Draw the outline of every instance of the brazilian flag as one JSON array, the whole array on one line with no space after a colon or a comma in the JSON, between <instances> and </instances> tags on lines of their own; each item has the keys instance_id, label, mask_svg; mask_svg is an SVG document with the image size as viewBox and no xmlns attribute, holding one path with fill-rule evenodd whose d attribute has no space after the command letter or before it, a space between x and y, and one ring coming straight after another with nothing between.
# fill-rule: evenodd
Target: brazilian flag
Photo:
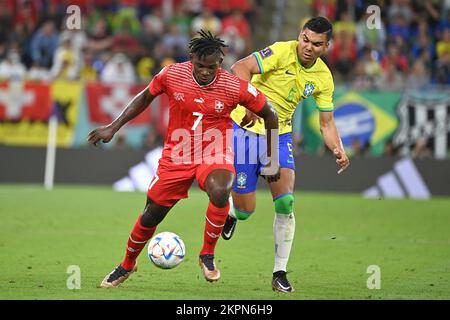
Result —
<instances>
[{"instance_id":1,"label":"brazilian flag","mask_svg":"<svg viewBox=\"0 0 450 320\"><path fill-rule=\"evenodd\" d=\"M360 91L336 90L334 97L334 103L335 107L334 114L335 121L345 148L351 155L352 151L352 145L357 141L361 146L370 145L370 151L372 155L378 156L383 154L384 146L385 142L393 136L399 124L399 120L396 111L402 95L401 92ZM302 130L305 140L305 151L309 153L317 153L323 145L323 140L320 132L319 113L314 99L310 97L303 102L302 109Z\"/></svg>"}]
</instances>

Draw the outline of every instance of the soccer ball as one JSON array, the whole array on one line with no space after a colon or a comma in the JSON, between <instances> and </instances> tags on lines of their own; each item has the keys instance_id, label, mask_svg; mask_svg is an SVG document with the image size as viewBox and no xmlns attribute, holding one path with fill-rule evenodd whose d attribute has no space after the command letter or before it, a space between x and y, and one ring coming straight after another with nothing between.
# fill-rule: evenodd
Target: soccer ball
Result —
<instances>
[{"instance_id":1,"label":"soccer ball","mask_svg":"<svg viewBox=\"0 0 450 320\"><path fill-rule=\"evenodd\" d=\"M170 232L161 232L154 236L150 241L148 245L148 256L151 262L158 267L164 269L170 269L174 268L180 264L183 260L185 255L185 247L184 243L178 235L174 233Z\"/></svg>"}]
</instances>

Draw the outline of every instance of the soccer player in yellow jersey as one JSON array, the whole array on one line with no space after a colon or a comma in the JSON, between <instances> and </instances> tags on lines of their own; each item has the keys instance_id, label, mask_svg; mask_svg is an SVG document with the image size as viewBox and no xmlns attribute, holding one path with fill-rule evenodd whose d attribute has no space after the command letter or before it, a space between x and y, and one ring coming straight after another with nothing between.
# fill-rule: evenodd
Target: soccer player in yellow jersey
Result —
<instances>
[{"instance_id":1,"label":"soccer player in yellow jersey","mask_svg":"<svg viewBox=\"0 0 450 320\"><path fill-rule=\"evenodd\" d=\"M232 65L232 72L240 78L249 81L263 93L276 109L279 121L279 159L281 170L281 178L276 182L269 183L274 203L275 217L274 224L275 258L272 280L272 287L274 291L287 292L295 291L285 276L295 230L295 221L293 209L294 195L295 168L292 150L292 127L291 118L299 102L313 95L320 112L320 129L326 145L334 154L338 168L338 174L347 168L349 161L342 144L333 116L334 108L332 98L334 87L332 74L320 57L327 49L332 33L332 26L328 20L322 17L316 17L309 20L302 29L297 41L277 42L262 50L254 53ZM256 205L256 186L258 177L264 164L258 160L252 163L250 153L255 152L262 153L261 148L264 144L260 142L265 130L263 121L240 105L230 114L234 122L234 141L236 178L234 182L232 196L232 205L222 233L223 239L230 239L235 229L237 220L246 220L254 212ZM241 157L244 149L247 157ZM258 154L259 160L262 154Z\"/></svg>"}]
</instances>

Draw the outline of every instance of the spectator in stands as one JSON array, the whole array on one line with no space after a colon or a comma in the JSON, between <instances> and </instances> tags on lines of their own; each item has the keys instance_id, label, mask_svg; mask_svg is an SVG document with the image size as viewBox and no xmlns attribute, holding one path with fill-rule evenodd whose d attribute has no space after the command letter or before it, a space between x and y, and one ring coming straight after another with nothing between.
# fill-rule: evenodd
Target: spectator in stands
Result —
<instances>
[{"instance_id":1,"label":"spectator in stands","mask_svg":"<svg viewBox=\"0 0 450 320\"><path fill-rule=\"evenodd\" d=\"M192 17L200 15L202 11L204 8L203 4L203 0L184 0L184 2L183 3L187 14Z\"/></svg>"},{"instance_id":2,"label":"spectator in stands","mask_svg":"<svg viewBox=\"0 0 450 320\"><path fill-rule=\"evenodd\" d=\"M404 79L402 73L398 71L393 61L387 60L384 65L381 75L377 80L377 87L383 90L389 90L387 91L394 90L392 91L398 90L402 90L405 84Z\"/></svg>"},{"instance_id":3,"label":"spectator in stands","mask_svg":"<svg viewBox=\"0 0 450 320\"><path fill-rule=\"evenodd\" d=\"M418 138L414 146L411 154L412 158L421 159L427 158L431 158L432 156L432 152L430 148L428 146L427 139L423 137L419 137L421 138Z\"/></svg>"},{"instance_id":4,"label":"spectator in stands","mask_svg":"<svg viewBox=\"0 0 450 320\"><path fill-rule=\"evenodd\" d=\"M438 0L423 0L419 1L414 1L416 12L425 13L427 18L427 22L430 27L434 30L438 26L440 17L441 7L441 2L445 2L444 1Z\"/></svg>"},{"instance_id":5,"label":"spectator in stands","mask_svg":"<svg viewBox=\"0 0 450 320\"><path fill-rule=\"evenodd\" d=\"M100 54L101 52L110 50L113 42L113 38L110 30L107 23L106 18L101 17L95 21L93 27L89 30L88 35L88 47L94 55Z\"/></svg>"},{"instance_id":6,"label":"spectator in stands","mask_svg":"<svg viewBox=\"0 0 450 320\"><path fill-rule=\"evenodd\" d=\"M154 22L150 16L145 16L142 22L142 26L140 34L138 38L140 46L149 54L151 55L154 48L157 43L161 41L161 34L160 36L159 26L155 26Z\"/></svg>"},{"instance_id":7,"label":"spectator in stands","mask_svg":"<svg viewBox=\"0 0 450 320\"><path fill-rule=\"evenodd\" d=\"M352 139L352 149L351 156L353 157L360 158L364 156L365 156L365 152L364 147L359 138L356 137Z\"/></svg>"},{"instance_id":8,"label":"spectator in stands","mask_svg":"<svg viewBox=\"0 0 450 320\"><path fill-rule=\"evenodd\" d=\"M340 20L334 22L333 27L333 33L337 35L337 34L344 33L348 34L351 38L355 38L356 34L356 25L355 23L347 12L342 12Z\"/></svg>"},{"instance_id":9,"label":"spectator in stands","mask_svg":"<svg viewBox=\"0 0 450 320\"><path fill-rule=\"evenodd\" d=\"M198 16L193 19L191 29L193 34L203 29L204 30L209 30L211 33L216 34L220 34L221 28L221 22L219 18L215 16L209 8L204 8L202 14Z\"/></svg>"},{"instance_id":10,"label":"spectator in stands","mask_svg":"<svg viewBox=\"0 0 450 320\"><path fill-rule=\"evenodd\" d=\"M97 70L93 67L94 61L93 55L91 51L86 48L84 48L81 56L83 60L82 60L79 79L83 82L93 82L97 80Z\"/></svg>"},{"instance_id":11,"label":"spectator in stands","mask_svg":"<svg viewBox=\"0 0 450 320\"><path fill-rule=\"evenodd\" d=\"M410 0L392 0L392 2L388 8L388 20L391 21L395 20L397 17L401 16L404 22L409 25L412 21L414 17L414 14L410 4Z\"/></svg>"},{"instance_id":12,"label":"spectator in stands","mask_svg":"<svg viewBox=\"0 0 450 320\"><path fill-rule=\"evenodd\" d=\"M398 46L394 43L392 43L388 45L387 53L383 58L381 62L382 69L385 71L392 65L398 70L402 72L402 73L406 73L408 71L409 67L409 63L408 59L405 55L400 53Z\"/></svg>"},{"instance_id":13,"label":"spectator in stands","mask_svg":"<svg viewBox=\"0 0 450 320\"><path fill-rule=\"evenodd\" d=\"M435 65L434 72L433 81L434 83L441 84L450 85L450 54L446 52L444 52L438 59Z\"/></svg>"},{"instance_id":14,"label":"spectator in stands","mask_svg":"<svg viewBox=\"0 0 450 320\"><path fill-rule=\"evenodd\" d=\"M334 0L313 0L312 2L312 6L313 16L323 16L329 19L330 23L334 21L336 16L336 1Z\"/></svg>"},{"instance_id":15,"label":"spectator in stands","mask_svg":"<svg viewBox=\"0 0 450 320\"><path fill-rule=\"evenodd\" d=\"M146 27L148 30L152 30L152 33L161 35L163 33L164 29L164 22L161 7L157 6L153 8L151 13L145 16L142 20L144 22L145 20Z\"/></svg>"},{"instance_id":16,"label":"spectator in stands","mask_svg":"<svg viewBox=\"0 0 450 320\"><path fill-rule=\"evenodd\" d=\"M175 8L175 10L174 15L168 20L168 24L170 25L174 24L178 26L180 33L189 38L191 38L191 29L192 17L187 14L186 10L185 5L181 5Z\"/></svg>"},{"instance_id":17,"label":"spectator in stands","mask_svg":"<svg viewBox=\"0 0 450 320\"><path fill-rule=\"evenodd\" d=\"M53 20L56 26L61 26L64 20L66 13L66 9L70 2L70 5L74 4L75 5L80 5L79 1L73 0L66 0L64 5L61 0L49 0L40 2L44 2L43 5L39 10L41 15L40 18L42 20ZM37 3L40 1L32 0L33 3ZM84 12L86 11L81 11Z\"/></svg>"},{"instance_id":18,"label":"spectator in stands","mask_svg":"<svg viewBox=\"0 0 450 320\"><path fill-rule=\"evenodd\" d=\"M390 22L390 23L387 29L388 40L392 42L396 37L400 37L401 38L407 43L409 42L409 37L412 31L410 26L403 15L399 14L395 16L394 16Z\"/></svg>"},{"instance_id":19,"label":"spectator in stands","mask_svg":"<svg viewBox=\"0 0 450 320\"><path fill-rule=\"evenodd\" d=\"M33 62L38 64L43 67L48 69L52 66L53 56L58 46L58 35L53 21L46 21L40 29L36 33L32 38L31 47L31 55Z\"/></svg>"},{"instance_id":20,"label":"spectator in stands","mask_svg":"<svg viewBox=\"0 0 450 320\"><path fill-rule=\"evenodd\" d=\"M34 81L45 81L49 80L49 71L41 66L37 63L33 63L27 73L26 78L27 80Z\"/></svg>"},{"instance_id":21,"label":"spectator in stands","mask_svg":"<svg viewBox=\"0 0 450 320\"><path fill-rule=\"evenodd\" d=\"M395 146L392 138L390 138L385 142L383 154L384 157L394 157L398 156L399 150L400 148Z\"/></svg>"},{"instance_id":22,"label":"spectator in stands","mask_svg":"<svg viewBox=\"0 0 450 320\"><path fill-rule=\"evenodd\" d=\"M238 35L246 41L250 41L251 34L251 30L249 25L245 18L245 17L242 11L238 9L234 9L231 14L223 18L222 23L222 33L226 33L228 30L233 29L237 31Z\"/></svg>"},{"instance_id":23,"label":"spectator in stands","mask_svg":"<svg viewBox=\"0 0 450 320\"><path fill-rule=\"evenodd\" d=\"M448 29L450 30L450 7L448 10L447 8L447 13L439 22L438 26L436 30L436 37L438 40L442 39L442 35L445 30Z\"/></svg>"},{"instance_id":24,"label":"spectator in stands","mask_svg":"<svg viewBox=\"0 0 450 320\"><path fill-rule=\"evenodd\" d=\"M114 53L125 53L133 62L138 55L140 50L140 46L137 38L133 36L130 32L129 28L125 28L120 30L114 35L111 48ZM128 24L125 21L124 24Z\"/></svg>"},{"instance_id":25,"label":"spectator in stands","mask_svg":"<svg viewBox=\"0 0 450 320\"><path fill-rule=\"evenodd\" d=\"M14 18L14 25L22 25L26 33L30 35L35 31L38 25L39 19L38 5L38 1L26 0L22 0L20 1L16 1L16 6L15 10L16 14ZM45 21L51 21L56 22L55 20L45 19ZM7 27L11 28L11 24Z\"/></svg>"},{"instance_id":26,"label":"spectator in stands","mask_svg":"<svg viewBox=\"0 0 450 320\"><path fill-rule=\"evenodd\" d=\"M61 32L59 36L60 42L61 43L63 39L68 38L71 42L71 46L78 60L79 61L83 60L81 56L83 49L88 45L88 38L86 32L84 31L83 24L80 29L69 29L65 18L61 26Z\"/></svg>"},{"instance_id":27,"label":"spectator in stands","mask_svg":"<svg viewBox=\"0 0 450 320\"><path fill-rule=\"evenodd\" d=\"M245 49L245 53L250 53L252 48L251 41L251 29L243 13L240 9L234 9L231 14L223 18L222 23L222 34L232 33L230 34L236 38L241 38L246 45Z\"/></svg>"},{"instance_id":28,"label":"spectator in stands","mask_svg":"<svg viewBox=\"0 0 450 320\"><path fill-rule=\"evenodd\" d=\"M229 70L234 63L245 55L247 46L245 40L240 37L236 29L231 28L221 35L221 37L224 41L229 46L223 49L225 53L224 60L222 66L225 69Z\"/></svg>"},{"instance_id":29,"label":"spectator in stands","mask_svg":"<svg viewBox=\"0 0 450 320\"><path fill-rule=\"evenodd\" d=\"M187 61L188 57L186 49L184 49L188 47L189 39L186 35L182 34L178 26L174 24L169 26L167 32L163 35L162 42L166 49L170 52L177 62L182 62Z\"/></svg>"},{"instance_id":30,"label":"spectator in stands","mask_svg":"<svg viewBox=\"0 0 450 320\"><path fill-rule=\"evenodd\" d=\"M350 81L351 72L353 69L356 62L357 56L357 50L354 35L353 33L343 30L335 34L334 40L330 54L330 60L331 64L335 69L337 71L336 76L336 81Z\"/></svg>"},{"instance_id":31,"label":"spectator in stands","mask_svg":"<svg viewBox=\"0 0 450 320\"><path fill-rule=\"evenodd\" d=\"M3 35L6 39L6 34L4 34L4 31L10 29L12 25L16 26L13 22L15 6L15 1L9 0L1 0L0 3L1 8L0 13L0 47L2 43L2 37ZM2 58L1 54L0 56L0 60Z\"/></svg>"},{"instance_id":32,"label":"spectator in stands","mask_svg":"<svg viewBox=\"0 0 450 320\"><path fill-rule=\"evenodd\" d=\"M111 25L113 34L123 33L124 30L126 30L128 34L134 37L138 36L140 29L140 23L137 17L137 12L135 7L129 6L125 6L127 7L122 7L119 11L114 14Z\"/></svg>"},{"instance_id":33,"label":"spectator in stands","mask_svg":"<svg viewBox=\"0 0 450 320\"><path fill-rule=\"evenodd\" d=\"M136 76L135 78L134 68L131 62L125 54L121 53L116 53L106 64L102 71L100 76L100 80L105 83L113 84L115 83L132 84L136 82Z\"/></svg>"},{"instance_id":34,"label":"spectator in stands","mask_svg":"<svg viewBox=\"0 0 450 320\"><path fill-rule=\"evenodd\" d=\"M7 55L6 59L3 60L0 64L0 80L19 81L23 80L25 77L27 72L26 68L20 60L20 55L15 50L10 50Z\"/></svg>"},{"instance_id":35,"label":"spectator in stands","mask_svg":"<svg viewBox=\"0 0 450 320\"><path fill-rule=\"evenodd\" d=\"M60 45L56 51L53 57L53 63L52 67L50 71L50 78L53 80L75 80L79 78L79 73L81 65L81 61L79 59L82 57L76 53L72 45L70 34L66 34L60 38Z\"/></svg>"},{"instance_id":36,"label":"spectator in stands","mask_svg":"<svg viewBox=\"0 0 450 320\"><path fill-rule=\"evenodd\" d=\"M370 15L366 12L356 26L356 39L357 47L359 51L363 50L365 48L376 50L380 53L384 53L384 49L386 39L386 35L385 26L382 20L380 22L380 28L369 28L367 24L367 20Z\"/></svg>"},{"instance_id":37,"label":"spectator in stands","mask_svg":"<svg viewBox=\"0 0 450 320\"><path fill-rule=\"evenodd\" d=\"M153 77L153 71L155 67L155 60L151 57L152 56L148 53L142 56L137 63L136 67L136 71L138 76L141 83L149 83Z\"/></svg>"},{"instance_id":38,"label":"spectator in stands","mask_svg":"<svg viewBox=\"0 0 450 320\"><path fill-rule=\"evenodd\" d=\"M421 34L418 39L415 39L414 43L411 50L412 61L414 61L418 59L422 53L423 51L427 51L428 55L431 60L434 60L436 54L435 53L435 48L434 44L430 43L429 35Z\"/></svg>"},{"instance_id":39,"label":"spectator in stands","mask_svg":"<svg viewBox=\"0 0 450 320\"><path fill-rule=\"evenodd\" d=\"M366 74L364 64L361 62L357 62L354 72L352 84L352 88L353 88L357 90L367 90L373 88L373 82L371 78Z\"/></svg>"},{"instance_id":40,"label":"spectator in stands","mask_svg":"<svg viewBox=\"0 0 450 320\"><path fill-rule=\"evenodd\" d=\"M411 38L413 39L413 43L414 45L414 40L420 38L420 36L425 36L429 38L429 39L433 39L434 35L433 28L428 24L427 20L427 16L425 12L424 12L417 14L417 19L416 17L417 22L411 29L412 33L411 34Z\"/></svg>"},{"instance_id":41,"label":"spectator in stands","mask_svg":"<svg viewBox=\"0 0 450 320\"><path fill-rule=\"evenodd\" d=\"M442 38L438 41L436 45L436 49L437 57L440 58L445 54L446 54L450 55L450 27L449 29L445 29L442 33Z\"/></svg>"},{"instance_id":42,"label":"spectator in stands","mask_svg":"<svg viewBox=\"0 0 450 320\"><path fill-rule=\"evenodd\" d=\"M336 11L336 19L338 20L342 20L342 14L347 14L349 17L351 21L358 21L361 17L366 8L367 4L375 1L370 1L348 0L336 0L337 4Z\"/></svg>"},{"instance_id":43,"label":"spectator in stands","mask_svg":"<svg viewBox=\"0 0 450 320\"><path fill-rule=\"evenodd\" d=\"M203 10L207 10L208 11L212 14L216 16L220 19L230 12L229 0L203 0ZM195 32L197 31L199 30L195 30Z\"/></svg>"},{"instance_id":44,"label":"spectator in stands","mask_svg":"<svg viewBox=\"0 0 450 320\"><path fill-rule=\"evenodd\" d=\"M426 87L430 82L430 76L422 60L418 59L414 64L411 70L406 82L406 86L411 89L416 89L420 90Z\"/></svg>"}]
</instances>

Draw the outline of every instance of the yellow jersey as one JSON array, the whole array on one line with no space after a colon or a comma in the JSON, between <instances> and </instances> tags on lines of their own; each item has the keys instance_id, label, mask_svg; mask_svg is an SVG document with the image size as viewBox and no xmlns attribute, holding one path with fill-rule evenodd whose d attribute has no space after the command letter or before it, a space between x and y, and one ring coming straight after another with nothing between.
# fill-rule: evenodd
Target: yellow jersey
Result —
<instances>
[{"instance_id":1,"label":"yellow jersey","mask_svg":"<svg viewBox=\"0 0 450 320\"><path fill-rule=\"evenodd\" d=\"M318 58L314 64L308 68L303 67L300 62L297 53L298 41L288 41L284 42L277 42L266 48L260 51L253 53L256 58L261 74L254 74L250 82L263 93L272 104L278 113L279 125L279 134L292 132L292 123L291 119L294 112L300 101L309 97L313 96L320 111L333 111L334 107L332 99L334 88L333 78L331 72L322 59ZM232 119L239 125L247 110L242 106L238 105L231 114ZM253 127L245 129L260 134L265 134L265 127L262 119L261 123L257 122Z\"/></svg>"}]
</instances>

